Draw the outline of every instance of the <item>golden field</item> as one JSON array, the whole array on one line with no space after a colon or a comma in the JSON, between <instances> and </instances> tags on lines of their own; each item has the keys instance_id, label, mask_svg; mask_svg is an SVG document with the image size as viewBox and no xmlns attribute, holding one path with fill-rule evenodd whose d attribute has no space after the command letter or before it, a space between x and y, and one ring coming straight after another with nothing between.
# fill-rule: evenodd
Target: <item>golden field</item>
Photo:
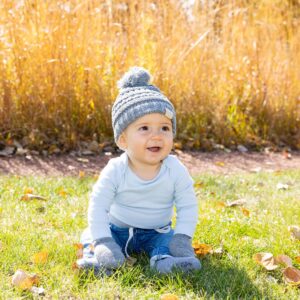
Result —
<instances>
[{"instance_id":1,"label":"golden field","mask_svg":"<svg viewBox=\"0 0 300 300\"><path fill-rule=\"evenodd\" d=\"M170 0L137 1L111 1L81 0L63 1L47 0L43 1L33 0L14 1L2 0L0 4L0 141L17 140L29 148L45 151L54 145L65 152L78 146L80 142L94 140L100 143L112 140L110 112L111 106L118 92L116 82L130 66L137 65L147 68L153 75L153 81L172 101L177 108L178 128L177 140L189 148L212 150L215 144L221 144L234 149L239 143L256 150L265 145L285 146L300 150L300 0L263 0L259 1L235 0L196 1L189 9L183 7L180 1Z\"/></svg>"}]
</instances>

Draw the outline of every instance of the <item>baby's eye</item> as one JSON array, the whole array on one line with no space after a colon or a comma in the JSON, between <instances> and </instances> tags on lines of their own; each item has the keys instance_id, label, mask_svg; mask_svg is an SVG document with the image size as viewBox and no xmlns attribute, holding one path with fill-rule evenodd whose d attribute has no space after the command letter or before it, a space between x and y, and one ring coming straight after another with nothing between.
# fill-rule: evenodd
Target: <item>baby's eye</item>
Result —
<instances>
[{"instance_id":1,"label":"baby's eye","mask_svg":"<svg viewBox=\"0 0 300 300\"><path fill-rule=\"evenodd\" d=\"M163 126L162 129L162 131L170 131L170 127L168 126Z\"/></svg>"},{"instance_id":2,"label":"baby's eye","mask_svg":"<svg viewBox=\"0 0 300 300\"><path fill-rule=\"evenodd\" d=\"M143 126L139 128L139 131L147 131L148 130L148 126Z\"/></svg>"}]
</instances>

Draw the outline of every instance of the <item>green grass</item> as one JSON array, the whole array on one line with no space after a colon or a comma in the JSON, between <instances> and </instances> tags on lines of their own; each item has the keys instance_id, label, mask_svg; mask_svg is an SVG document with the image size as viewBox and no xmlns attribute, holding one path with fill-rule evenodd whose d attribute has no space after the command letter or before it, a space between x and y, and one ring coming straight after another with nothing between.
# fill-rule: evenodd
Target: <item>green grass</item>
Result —
<instances>
[{"instance_id":1,"label":"green grass","mask_svg":"<svg viewBox=\"0 0 300 300\"><path fill-rule=\"evenodd\" d=\"M258 252L271 252L275 255L286 254L292 258L295 267L300 268L294 258L300 254L300 241L291 240L288 225L300 225L300 170L276 173L240 174L226 176L222 175L202 175L194 179L203 183L202 187L198 190L200 205L200 215L194 240L217 247L222 243L226 252L222 257L206 256L202 261L203 269L192 275L177 273L167 276L160 276L151 272L146 257L141 257L133 268L124 267L111 277L96 278L91 274L84 276L72 269L72 263L77 259L73 244L78 242L81 231L86 225L88 194L95 180L94 178L56 178L4 176L0 178L0 299L34 299L30 292L23 292L11 285L11 277L17 269L39 274L41 284L45 289L45 299L159 299L162 294L169 293L175 294L181 299L300 299L300 289L290 287L283 282L281 271L267 272L253 261L252 256ZM242 198L248 202L244 205L250 212L250 217L246 217L239 208L221 208L217 202L233 201ZM37 265L32 263L32 255L44 249L50 253L46 265ZM26 188L32 188L34 193L46 197L47 201L36 200L28 202L20 201ZM276 190L277 183L288 183L289 190ZM62 189L68 194L63 196Z\"/></svg>"}]
</instances>

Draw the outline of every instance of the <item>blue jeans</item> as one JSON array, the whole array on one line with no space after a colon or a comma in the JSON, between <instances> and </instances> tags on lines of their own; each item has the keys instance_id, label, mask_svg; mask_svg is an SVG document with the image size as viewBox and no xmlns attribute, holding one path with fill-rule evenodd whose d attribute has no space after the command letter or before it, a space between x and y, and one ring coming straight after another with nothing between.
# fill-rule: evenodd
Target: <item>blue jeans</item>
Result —
<instances>
[{"instance_id":1,"label":"blue jeans","mask_svg":"<svg viewBox=\"0 0 300 300\"><path fill-rule=\"evenodd\" d=\"M110 228L112 236L115 241L120 247L125 256L127 256L132 253L139 253L144 252L151 258L151 262L159 259L164 257L171 256L169 249L169 243L174 233L170 222L167 226L157 229L126 228L119 227L113 224L110 224ZM87 230L83 232L81 238L81 242L84 247L84 257L92 257L94 254L91 247L90 248L91 240Z\"/></svg>"}]
</instances>

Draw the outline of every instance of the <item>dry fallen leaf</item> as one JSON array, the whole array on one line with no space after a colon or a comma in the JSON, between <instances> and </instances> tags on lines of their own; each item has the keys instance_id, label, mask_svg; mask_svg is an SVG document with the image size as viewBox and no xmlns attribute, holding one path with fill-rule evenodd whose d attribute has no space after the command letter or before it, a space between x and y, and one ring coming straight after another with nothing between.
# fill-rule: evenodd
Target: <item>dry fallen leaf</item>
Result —
<instances>
[{"instance_id":1,"label":"dry fallen leaf","mask_svg":"<svg viewBox=\"0 0 300 300\"><path fill-rule=\"evenodd\" d=\"M31 188L27 188L29 187L25 188L24 193L25 194L32 194L33 193L33 189Z\"/></svg>"},{"instance_id":2,"label":"dry fallen leaf","mask_svg":"<svg viewBox=\"0 0 300 300\"><path fill-rule=\"evenodd\" d=\"M283 157L286 159L292 159L292 156L290 152L289 154L289 152L285 150L285 151L282 152Z\"/></svg>"},{"instance_id":3,"label":"dry fallen leaf","mask_svg":"<svg viewBox=\"0 0 300 300\"><path fill-rule=\"evenodd\" d=\"M46 198L41 196L28 193L26 194L25 194L21 197L21 201L39 200L47 201L46 200Z\"/></svg>"},{"instance_id":4,"label":"dry fallen leaf","mask_svg":"<svg viewBox=\"0 0 300 300\"><path fill-rule=\"evenodd\" d=\"M207 244L203 244L196 242L192 244L192 246L194 249L196 255L200 257L202 257L208 254L212 251L212 247L211 246Z\"/></svg>"},{"instance_id":5,"label":"dry fallen leaf","mask_svg":"<svg viewBox=\"0 0 300 300\"><path fill-rule=\"evenodd\" d=\"M220 201L216 203L217 207L222 207L220 208L226 207L226 206L225 202L221 201Z\"/></svg>"},{"instance_id":6,"label":"dry fallen leaf","mask_svg":"<svg viewBox=\"0 0 300 300\"><path fill-rule=\"evenodd\" d=\"M183 146L181 142L174 142L173 146L174 148L174 149L178 150L182 150Z\"/></svg>"},{"instance_id":7,"label":"dry fallen leaf","mask_svg":"<svg viewBox=\"0 0 300 300\"><path fill-rule=\"evenodd\" d=\"M285 266L286 267L292 266L292 260L289 256L282 254L275 257L275 263L277 264L281 264Z\"/></svg>"},{"instance_id":8,"label":"dry fallen leaf","mask_svg":"<svg viewBox=\"0 0 300 300\"><path fill-rule=\"evenodd\" d=\"M275 262L275 260L273 256L273 254L269 253L265 253L261 252L263 253L258 253L253 256L254 261L264 267L265 269L270 270L275 270L278 266Z\"/></svg>"},{"instance_id":9,"label":"dry fallen leaf","mask_svg":"<svg viewBox=\"0 0 300 300\"><path fill-rule=\"evenodd\" d=\"M73 271L78 270L79 269L77 263L75 262L73 262L71 268Z\"/></svg>"},{"instance_id":10,"label":"dry fallen leaf","mask_svg":"<svg viewBox=\"0 0 300 300\"><path fill-rule=\"evenodd\" d=\"M194 188L197 189L202 188L204 184L202 183L204 182L202 182L198 181L200 182L195 182L194 184Z\"/></svg>"},{"instance_id":11,"label":"dry fallen leaf","mask_svg":"<svg viewBox=\"0 0 300 300\"><path fill-rule=\"evenodd\" d=\"M160 300L179 300L179 297L173 294L163 294L160 298Z\"/></svg>"},{"instance_id":12,"label":"dry fallen leaf","mask_svg":"<svg viewBox=\"0 0 300 300\"><path fill-rule=\"evenodd\" d=\"M300 263L300 256L296 256L295 259L297 263Z\"/></svg>"},{"instance_id":13,"label":"dry fallen leaf","mask_svg":"<svg viewBox=\"0 0 300 300\"><path fill-rule=\"evenodd\" d=\"M48 252L44 250L44 251L39 252L35 254L34 253L33 260L32 258L33 263L38 264L45 264L47 262L49 254Z\"/></svg>"},{"instance_id":14,"label":"dry fallen leaf","mask_svg":"<svg viewBox=\"0 0 300 300\"><path fill-rule=\"evenodd\" d=\"M292 238L300 240L300 227L298 226L292 225L294 226L289 226L288 229L291 234Z\"/></svg>"},{"instance_id":15,"label":"dry fallen leaf","mask_svg":"<svg viewBox=\"0 0 300 300\"><path fill-rule=\"evenodd\" d=\"M30 275L26 273L22 270L17 270L13 276L12 277L12 284L22 289L23 290L28 290L32 288L32 286L38 284L39 280L36 274L32 275Z\"/></svg>"},{"instance_id":16,"label":"dry fallen leaf","mask_svg":"<svg viewBox=\"0 0 300 300\"><path fill-rule=\"evenodd\" d=\"M225 205L228 207L242 206L243 205L246 203L246 200L242 199L241 199L231 202L229 202Z\"/></svg>"},{"instance_id":17,"label":"dry fallen leaf","mask_svg":"<svg viewBox=\"0 0 300 300\"><path fill-rule=\"evenodd\" d=\"M225 163L221 161L217 161L216 163L215 161L215 165L216 165L220 167L224 167L225 165Z\"/></svg>"},{"instance_id":18,"label":"dry fallen leaf","mask_svg":"<svg viewBox=\"0 0 300 300\"><path fill-rule=\"evenodd\" d=\"M58 191L58 194L63 197L66 197L67 196L67 192L63 189L62 189Z\"/></svg>"},{"instance_id":19,"label":"dry fallen leaf","mask_svg":"<svg viewBox=\"0 0 300 300\"><path fill-rule=\"evenodd\" d=\"M295 268L290 266L291 267L288 267L283 270L283 274L285 282L292 285L299 286L300 286L300 270L299 270Z\"/></svg>"},{"instance_id":20,"label":"dry fallen leaf","mask_svg":"<svg viewBox=\"0 0 300 300\"><path fill-rule=\"evenodd\" d=\"M79 178L81 178L85 177L85 172L83 171L79 171L79 175L78 173Z\"/></svg>"},{"instance_id":21,"label":"dry fallen leaf","mask_svg":"<svg viewBox=\"0 0 300 300\"><path fill-rule=\"evenodd\" d=\"M81 243L75 243L74 246L74 248L78 250L79 249L83 249L83 244Z\"/></svg>"},{"instance_id":22,"label":"dry fallen leaf","mask_svg":"<svg viewBox=\"0 0 300 300\"><path fill-rule=\"evenodd\" d=\"M241 207L241 210L244 215L248 217L250 216L250 211L247 209L243 207Z\"/></svg>"},{"instance_id":23,"label":"dry fallen leaf","mask_svg":"<svg viewBox=\"0 0 300 300\"><path fill-rule=\"evenodd\" d=\"M83 257L83 244L79 243L75 243L77 244L74 244L74 248L76 249L76 257L79 259Z\"/></svg>"}]
</instances>

